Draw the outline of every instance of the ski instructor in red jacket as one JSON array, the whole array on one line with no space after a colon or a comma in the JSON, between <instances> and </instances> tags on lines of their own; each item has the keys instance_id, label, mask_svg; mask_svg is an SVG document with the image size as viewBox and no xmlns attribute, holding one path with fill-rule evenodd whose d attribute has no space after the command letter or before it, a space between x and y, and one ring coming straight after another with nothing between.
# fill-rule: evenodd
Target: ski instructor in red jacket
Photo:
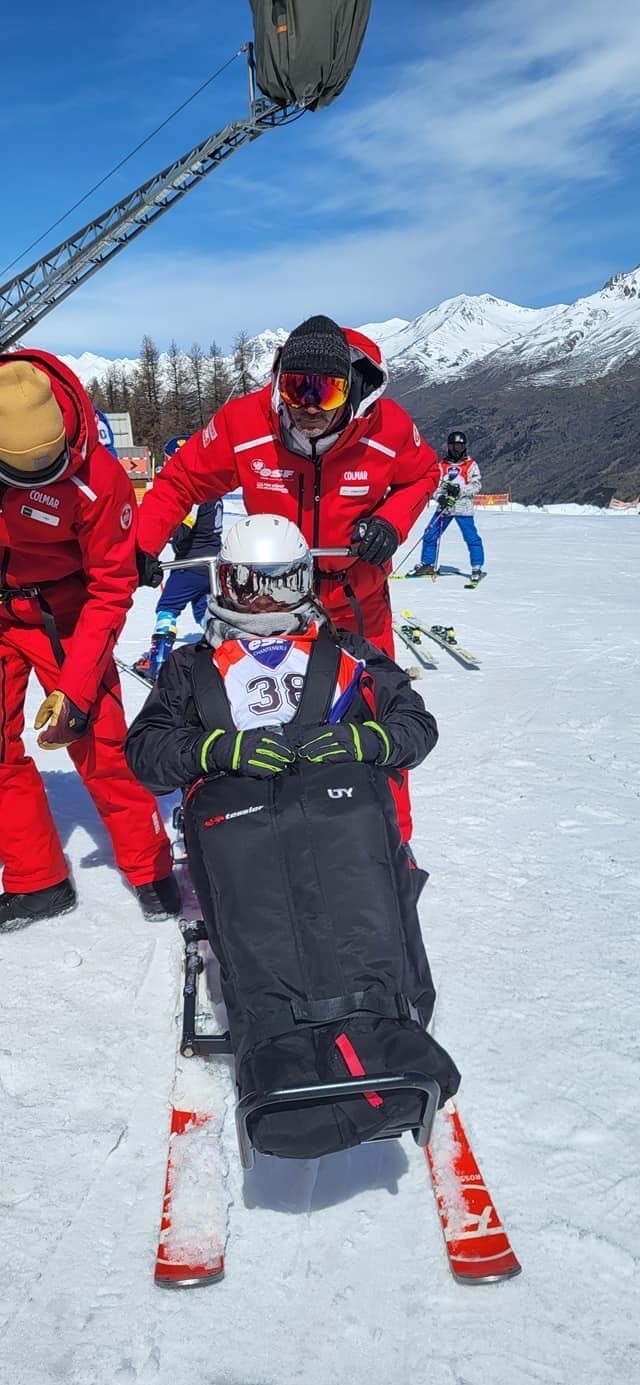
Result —
<instances>
[{"instance_id":1,"label":"ski instructor in red jacket","mask_svg":"<svg viewBox=\"0 0 640 1385\"><path fill-rule=\"evenodd\" d=\"M387 582L392 556L430 499L440 478L437 454L421 437L413 421L396 402L382 398L389 378L380 349L368 338L351 329L342 329L327 316L313 316L294 329L276 356L269 385L224 405L201 432L194 435L162 470L142 502L138 531L140 581L156 586L162 572L154 558L190 507L241 486L248 514L278 513L298 524L311 548L356 547L357 557L320 559L316 566L316 591L337 626L360 634L393 659L392 618ZM403 835L409 836L408 799L401 808Z\"/></svg>"},{"instance_id":2,"label":"ski instructor in red jacket","mask_svg":"<svg viewBox=\"0 0 640 1385\"><path fill-rule=\"evenodd\" d=\"M34 349L0 356L0 843L4 892L0 897L0 932L72 909L76 897L40 775L23 746L24 702L32 669L46 694L34 721L42 749L67 748L111 836L117 864L137 892L145 917L177 912L181 900L171 870L170 847L153 797L132 777L122 752L126 730L113 652L136 587L133 490L120 465L99 442L93 406L78 380L55 356Z\"/></svg>"}]
</instances>

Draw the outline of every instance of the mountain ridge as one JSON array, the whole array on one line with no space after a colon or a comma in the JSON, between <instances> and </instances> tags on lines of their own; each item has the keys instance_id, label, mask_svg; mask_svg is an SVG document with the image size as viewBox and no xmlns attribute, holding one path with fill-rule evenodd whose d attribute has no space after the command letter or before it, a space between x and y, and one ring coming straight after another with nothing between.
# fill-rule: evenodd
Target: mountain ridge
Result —
<instances>
[{"instance_id":1,"label":"mountain ridge","mask_svg":"<svg viewBox=\"0 0 640 1385\"><path fill-rule=\"evenodd\" d=\"M487 293L476 295L458 294L410 320L399 318L365 324L357 329L377 340L394 374L419 371L428 386L463 378L482 362L498 371L518 372L532 383L551 380L557 383L578 384L620 368L640 353L640 266L611 276L599 291L566 303L536 309L516 304ZM249 340L248 348L254 374L260 384L268 376L274 349L286 339L287 330L280 327L263 331ZM131 374L138 363L134 358L109 359L87 351L79 357L62 356L85 383L114 366ZM161 352L161 364L166 368L166 354ZM224 357L226 365L232 365L232 355Z\"/></svg>"},{"instance_id":2,"label":"mountain ridge","mask_svg":"<svg viewBox=\"0 0 640 1385\"><path fill-rule=\"evenodd\" d=\"M599 291L570 303L530 309L487 294L454 296L411 320L396 318L366 324L358 329L378 342L389 364L389 393L407 408L433 446L443 449L447 433L454 425L466 429L487 491L511 490L513 498L529 504L586 500L598 495L605 505L612 494L631 499L640 491L640 267L612 275ZM247 342L247 355L257 384L267 380L275 350L287 338L287 329L267 329ZM114 361L85 352L80 358L62 357L86 383L114 365L132 375L138 362L127 357ZM166 356L161 355L161 367L166 370Z\"/></svg>"}]
</instances>

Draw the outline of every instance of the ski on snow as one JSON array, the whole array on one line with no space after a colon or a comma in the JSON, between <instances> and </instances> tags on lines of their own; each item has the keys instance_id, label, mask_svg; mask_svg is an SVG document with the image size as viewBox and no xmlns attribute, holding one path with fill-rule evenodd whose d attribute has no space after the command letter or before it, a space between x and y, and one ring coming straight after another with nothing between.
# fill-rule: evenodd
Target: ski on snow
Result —
<instances>
[{"instance_id":1,"label":"ski on snow","mask_svg":"<svg viewBox=\"0 0 640 1385\"><path fill-rule=\"evenodd\" d=\"M195 1237L180 1226L180 1217L176 1215L177 1194L180 1181L189 1175L189 1146L194 1137L211 1123L210 1113L181 1109L172 1105L167 1167L160 1232L155 1261L154 1278L156 1283L173 1287L188 1287L215 1282L224 1276L224 1252L219 1228L205 1229Z\"/></svg>"},{"instance_id":2,"label":"ski on snow","mask_svg":"<svg viewBox=\"0 0 640 1385\"><path fill-rule=\"evenodd\" d=\"M422 573L406 572L394 572L389 575L389 580L411 580L424 581L429 580L434 581L441 577L458 575L461 576L468 576L462 570L451 566L442 566L430 571Z\"/></svg>"},{"instance_id":3,"label":"ski on snow","mask_svg":"<svg viewBox=\"0 0 640 1385\"><path fill-rule=\"evenodd\" d=\"M402 624L393 621L394 632L415 655L421 665L425 668L431 670L437 669L437 664L434 658L424 648L420 633L408 624Z\"/></svg>"},{"instance_id":4,"label":"ski on snow","mask_svg":"<svg viewBox=\"0 0 640 1385\"><path fill-rule=\"evenodd\" d=\"M129 675L145 688L148 694L152 690L154 683L146 678L133 667L122 660L118 657L115 657L115 664L120 671Z\"/></svg>"},{"instance_id":5,"label":"ski on snow","mask_svg":"<svg viewBox=\"0 0 640 1385\"><path fill-rule=\"evenodd\" d=\"M165 1182L160 1230L155 1259L154 1278L157 1285L184 1288L213 1283L223 1278L225 1231L218 1192L223 1184L223 1171L218 1166L219 1133L214 1111L202 1099L198 1083L193 1084L190 1058L183 1059L178 1040L169 1132ZM182 1033L182 1009L190 997L196 1018L198 976L207 969L199 940L199 906L190 876L181 835L173 846L174 864L178 871L183 899L183 909L179 923L185 942L181 995L183 1003L176 1016L178 1031ZM211 1183L217 1180L220 1187L211 1198L199 1192L204 1176L209 1193ZM174 826L181 828L181 808L174 811Z\"/></svg>"},{"instance_id":6,"label":"ski on snow","mask_svg":"<svg viewBox=\"0 0 640 1385\"><path fill-rule=\"evenodd\" d=\"M394 572L389 575L389 580L413 580L424 581L429 580L434 581L439 578L451 576L461 576L469 578L464 584L464 589L475 589L488 574L484 571L476 578L455 567L449 566L442 566L430 572L421 574Z\"/></svg>"},{"instance_id":7,"label":"ski on snow","mask_svg":"<svg viewBox=\"0 0 640 1385\"><path fill-rule=\"evenodd\" d=\"M454 1103L450 1099L439 1114L445 1125L445 1152L441 1155L433 1148L433 1140L425 1150L450 1267L456 1280L467 1283L491 1283L514 1277L522 1268L515 1254L479 1168L459 1113Z\"/></svg>"},{"instance_id":8,"label":"ski on snow","mask_svg":"<svg viewBox=\"0 0 640 1385\"><path fill-rule=\"evenodd\" d=\"M178 1047L161 1224L153 1276L158 1285L185 1288L214 1283L224 1278L225 1262L226 1218L219 1194L224 1191L225 1175L219 1136L219 1126L209 1102L183 1099L201 1088L184 1080L184 1064ZM522 1270L478 1165L457 1107L450 1099L436 1116L437 1126L425 1151L451 1273L458 1283L495 1283L515 1276ZM191 929L199 911L185 858L178 859L185 898L184 927ZM206 969L199 952L193 952L191 968L187 949L182 992L185 1000L198 975ZM217 1180L218 1188L211 1199L206 1195ZM208 1025L212 1015L203 1016Z\"/></svg>"},{"instance_id":9,"label":"ski on snow","mask_svg":"<svg viewBox=\"0 0 640 1385\"><path fill-rule=\"evenodd\" d=\"M449 653L462 665L471 669L478 669L480 665L475 655L458 644L453 628L436 626L427 627L420 624L408 609L402 612L403 618L403 629L408 631L413 640L416 635L428 637Z\"/></svg>"}]
</instances>

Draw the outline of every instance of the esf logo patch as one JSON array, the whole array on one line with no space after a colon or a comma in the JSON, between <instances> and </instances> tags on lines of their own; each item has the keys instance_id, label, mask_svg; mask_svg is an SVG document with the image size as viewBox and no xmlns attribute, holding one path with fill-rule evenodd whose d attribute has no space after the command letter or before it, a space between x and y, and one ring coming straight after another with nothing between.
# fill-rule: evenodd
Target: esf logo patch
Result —
<instances>
[{"instance_id":1,"label":"esf logo patch","mask_svg":"<svg viewBox=\"0 0 640 1385\"><path fill-rule=\"evenodd\" d=\"M274 467L270 467L261 459L256 459L250 464L253 471L264 479L281 480L291 478L294 474L294 470L285 468Z\"/></svg>"}]
</instances>

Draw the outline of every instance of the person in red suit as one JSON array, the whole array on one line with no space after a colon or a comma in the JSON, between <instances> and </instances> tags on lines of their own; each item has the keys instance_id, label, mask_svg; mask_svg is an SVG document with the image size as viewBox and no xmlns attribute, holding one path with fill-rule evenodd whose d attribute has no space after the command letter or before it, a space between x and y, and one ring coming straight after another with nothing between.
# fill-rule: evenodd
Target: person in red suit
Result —
<instances>
[{"instance_id":1,"label":"person in red suit","mask_svg":"<svg viewBox=\"0 0 640 1385\"><path fill-rule=\"evenodd\" d=\"M389 657L394 657L392 618L387 581L393 555L430 499L440 479L437 453L422 438L411 418L397 403L383 397L389 376L381 351L369 338L324 316L313 316L295 328L276 355L269 385L224 405L201 431L193 436L163 468L142 501L138 531L140 580L143 584L158 585L163 573L156 556L189 508L241 486L248 514L279 513L297 524L311 548L355 547L354 557L319 559L314 577L319 598L338 627L360 633ZM404 839L410 836L410 811L406 791L398 800Z\"/></svg>"},{"instance_id":2,"label":"person in red suit","mask_svg":"<svg viewBox=\"0 0 640 1385\"><path fill-rule=\"evenodd\" d=\"M132 777L122 753L126 729L113 653L136 587L134 491L118 461L99 443L93 406L78 379L56 356L32 349L0 356L0 822L0 855L4 892L0 896L0 930L8 931L36 919L55 916L75 907L76 896L39 772L23 746L24 705L30 674L34 671L46 695L35 718L39 746L46 751L66 747L110 834L117 864L136 892L146 918L179 912L179 891L171 870L170 846L154 798Z\"/></svg>"}]
</instances>

